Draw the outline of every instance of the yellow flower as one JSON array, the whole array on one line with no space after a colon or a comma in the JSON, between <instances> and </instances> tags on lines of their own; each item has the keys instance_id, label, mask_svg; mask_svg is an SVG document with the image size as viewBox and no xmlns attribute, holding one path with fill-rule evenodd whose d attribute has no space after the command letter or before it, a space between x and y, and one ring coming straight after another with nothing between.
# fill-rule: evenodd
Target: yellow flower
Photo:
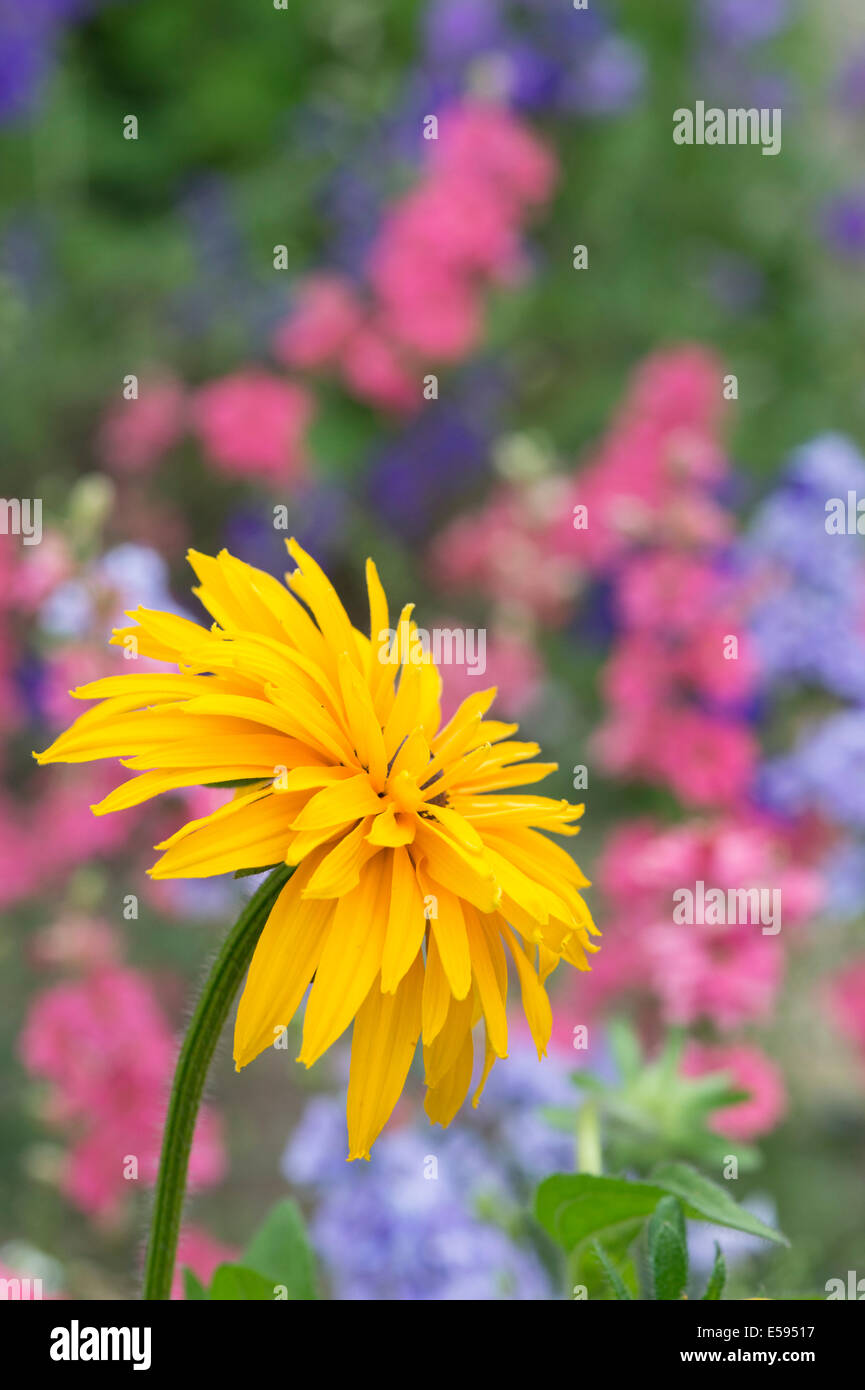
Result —
<instances>
[{"instance_id":1,"label":"yellow flower","mask_svg":"<svg viewBox=\"0 0 865 1390\"><path fill-rule=\"evenodd\" d=\"M115 675L73 690L75 698L99 701L37 758L40 763L116 758L136 773L92 809L99 816L177 788L242 780L228 804L182 828L162 845L153 878L200 877L283 863L298 867L277 898L255 951L235 1023L235 1059L238 1070L264 1051L293 1018L310 984L299 1060L309 1067L354 1023L347 1105L350 1158L366 1157L401 1094L420 1036L423 1042L428 1117L446 1126L461 1106L472 1082L474 1025L485 1022L485 1059L476 1105L492 1064L507 1054L508 957L514 964L528 1024L540 1058L549 1040L553 1020L544 982L561 958L584 971L597 932L579 892L588 882L567 852L538 831L573 836L583 807L514 790L539 781L556 766L531 761L539 746L513 740L518 726L485 719L496 690L470 695L441 728L440 678L406 606L391 630L387 601L374 565L367 563L371 637L354 628L333 586L313 559L292 540L287 547L298 567L281 582L223 551L215 558L189 553L200 586L194 591L214 620L210 630L180 616L142 609L129 614L136 626L115 630L112 643L176 667L176 672Z\"/></svg>"}]
</instances>

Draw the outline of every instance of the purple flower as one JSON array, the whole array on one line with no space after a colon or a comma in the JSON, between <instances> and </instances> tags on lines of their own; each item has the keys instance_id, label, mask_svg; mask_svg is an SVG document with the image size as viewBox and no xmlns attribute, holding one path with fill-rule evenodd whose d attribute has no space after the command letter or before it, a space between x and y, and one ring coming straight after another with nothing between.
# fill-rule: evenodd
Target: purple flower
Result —
<instances>
[{"instance_id":1,"label":"purple flower","mask_svg":"<svg viewBox=\"0 0 865 1390\"><path fill-rule=\"evenodd\" d=\"M0 0L0 123L28 116L32 111L53 65L56 47L65 27L85 17L98 4L98 0Z\"/></svg>"},{"instance_id":2,"label":"purple flower","mask_svg":"<svg viewBox=\"0 0 865 1390\"><path fill-rule=\"evenodd\" d=\"M772 38L788 25L791 17L789 0L702 0L702 16L709 33L718 42L734 47L745 47Z\"/></svg>"},{"instance_id":3,"label":"purple flower","mask_svg":"<svg viewBox=\"0 0 865 1390\"><path fill-rule=\"evenodd\" d=\"M865 110L865 52L860 51L845 62L838 73L835 85L835 101L845 114L856 115Z\"/></svg>"},{"instance_id":4,"label":"purple flower","mask_svg":"<svg viewBox=\"0 0 865 1390\"><path fill-rule=\"evenodd\" d=\"M529 110L553 108L558 104L558 95L564 70L561 60L547 55L530 42L519 39L513 39L504 44L496 56L500 59L503 73L503 84L506 95L514 105Z\"/></svg>"},{"instance_id":5,"label":"purple flower","mask_svg":"<svg viewBox=\"0 0 865 1390\"><path fill-rule=\"evenodd\" d=\"M0 121L7 121L28 113L32 108L51 65L50 44L38 33L18 32L10 28L6 19L0 19Z\"/></svg>"},{"instance_id":6,"label":"purple flower","mask_svg":"<svg viewBox=\"0 0 865 1390\"><path fill-rule=\"evenodd\" d=\"M794 452L787 475L793 485L827 496L841 495L849 489L865 491L865 460L855 445L840 434L824 434Z\"/></svg>"},{"instance_id":7,"label":"purple flower","mask_svg":"<svg viewBox=\"0 0 865 1390\"><path fill-rule=\"evenodd\" d=\"M865 845L857 840L835 850L824 865L822 870L828 893L826 908L828 915L841 920L855 920L865 912Z\"/></svg>"},{"instance_id":8,"label":"purple flower","mask_svg":"<svg viewBox=\"0 0 865 1390\"><path fill-rule=\"evenodd\" d=\"M585 61L577 66L570 76L566 85L565 103L569 108L593 115L604 115L620 112L632 106L641 94L645 83L646 65L643 54L631 41L611 34L597 44Z\"/></svg>"},{"instance_id":9,"label":"purple flower","mask_svg":"<svg viewBox=\"0 0 865 1390\"><path fill-rule=\"evenodd\" d=\"M815 810L831 821L860 830L865 827L865 711L857 709L843 712L826 719L809 735L802 739L792 754L768 766L764 783L769 799L783 810L796 812L808 809Z\"/></svg>"},{"instance_id":10,"label":"purple flower","mask_svg":"<svg viewBox=\"0 0 865 1390\"><path fill-rule=\"evenodd\" d=\"M329 1276L334 1297L341 1300L432 1300L541 1299L553 1296L549 1278L532 1250L519 1247L498 1226L475 1215L470 1194L483 1194L488 1202L507 1199L507 1188L496 1158L474 1136L458 1131L406 1128L387 1131L377 1142L374 1163L345 1165L345 1120L343 1099L318 1097L310 1103L285 1152L282 1169L289 1182L312 1186L320 1198L310 1226L314 1246Z\"/></svg>"},{"instance_id":11,"label":"purple flower","mask_svg":"<svg viewBox=\"0 0 865 1390\"><path fill-rule=\"evenodd\" d=\"M495 48L504 40L506 33L501 16L501 7L497 0L434 0L427 12L425 24L426 52L432 62L449 68L467 63L480 54Z\"/></svg>"},{"instance_id":12,"label":"purple flower","mask_svg":"<svg viewBox=\"0 0 865 1390\"><path fill-rule=\"evenodd\" d=\"M428 535L433 522L454 497L464 497L473 480L483 478L488 468L488 444L483 431L460 410L441 404L435 410L425 411L384 451L373 465L368 480L369 497L379 516L395 530L416 538Z\"/></svg>"},{"instance_id":13,"label":"purple flower","mask_svg":"<svg viewBox=\"0 0 865 1390\"><path fill-rule=\"evenodd\" d=\"M575 1106L576 1094L568 1079L571 1059L554 1055L540 1063L530 1043L520 1037L512 1039L507 1066L493 1068L479 1110L467 1109L461 1123L446 1130L429 1126L423 1114L400 1127L399 1118L378 1138L372 1162L346 1165L344 1099L318 1096L309 1103L285 1150L281 1169L289 1182L310 1188L317 1202L309 1229L337 1299L453 1300L548 1299L557 1296L550 1277L526 1233L516 1238L510 1234L523 1219L530 1191L538 1179L553 1170L574 1168L573 1138L550 1127L539 1112L543 1106Z\"/></svg>"},{"instance_id":14,"label":"purple flower","mask_svg":"<svg viewBox=\"0 0 865 1390\"><path fill-rule=\"evenodd\" d=\"M830 247L840 255L848 259L859 260L865 257L865 194L861 191L853 191L834 196L823 208L822 223L824 235Z\"/></svg>"}]
</instances>

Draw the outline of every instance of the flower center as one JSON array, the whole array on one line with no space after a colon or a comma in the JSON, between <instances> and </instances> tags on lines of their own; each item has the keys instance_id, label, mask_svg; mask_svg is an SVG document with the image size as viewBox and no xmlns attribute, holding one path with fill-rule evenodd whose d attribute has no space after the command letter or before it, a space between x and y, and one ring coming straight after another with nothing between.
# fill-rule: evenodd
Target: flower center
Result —
<instances>
[{"instance_id":1,"label":"flower center","mask_svg":"<svg viewBox=\"0 0 865 1390\"><path fill-rule=\"evenodd\" d=\"M387 791L391 800L397 810L411 813L416 812L423 803L423 796L415 781L407 771L402 771L388 782Z\"/></svg>"}]
</instances>

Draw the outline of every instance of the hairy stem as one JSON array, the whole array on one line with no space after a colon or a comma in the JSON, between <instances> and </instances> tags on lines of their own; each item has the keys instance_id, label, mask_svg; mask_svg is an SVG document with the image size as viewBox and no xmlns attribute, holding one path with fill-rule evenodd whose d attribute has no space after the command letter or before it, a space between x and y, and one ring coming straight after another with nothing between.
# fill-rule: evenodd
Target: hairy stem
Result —
<instances>
[{"instance_id":1,"label":"hairy stem","mask_svg":"<svg viewBox=\"0 0 865 1390\"><path fill-rule=\"evenodd\" d=\"M188 1163L199 1108L209 1067L224 1025L274 901L293 871L283 865L277 866L253 896L222 945L200 997L178 1057L166 1119L149 1236L142 1297L146 1300L167 1300L170 1295L185 1192Z\"/></svg>"}]
</instances>

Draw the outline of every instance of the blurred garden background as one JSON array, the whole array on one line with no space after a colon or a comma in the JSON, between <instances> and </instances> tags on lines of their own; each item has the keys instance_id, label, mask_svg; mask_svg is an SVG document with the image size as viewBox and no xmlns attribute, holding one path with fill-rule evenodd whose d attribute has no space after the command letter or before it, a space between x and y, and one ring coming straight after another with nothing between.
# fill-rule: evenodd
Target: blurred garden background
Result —
<instances>
[{"instance_id":1,"label":"blurred garden background","mask_svg":"<svg viewBox=\"0 0 865 1390\"><path fill-rule=\"evenodd\" d=\"M37 768L31 757L78 713L68 689L123 666L107 635L137 604L198 615L184 552L222 548L278 575L292 534L319 559L363 626L363 560L373 555L393 604L414 601L419 624L486 631L485 678L445 666L445 711L477 687L498 686L498 709L560 765L543 790L588 804L578 852L603 940L590 975L553 977L554 1045L542 1064L518 1034L476 1112L466 1107L448 1131L429 1127L414 1086L366 1163L345 1164L344 1071L326 1061L307 1072L278 1050L236 1077L226 1046L216 1065L192 1159L194 1187L180 1258L205 1280L284 1196L297 1199L307 1219L322 1294L341 1299L566 1299L572 1277L531 1210L538 1181L579 1164L578 1113L588 1092L601 1110L605 1171L644 1174L658 1159L686 1160L717 1181L736 1155L735 1197L789 1238L789 1249L726 1231L729 1296L823 1297L826 1282L865 1265L865 541L825 530L827 500L865 494L865 16L855 4L789 0L478 0L185 0L0 0L0 377L3 497L43 499L41 543L0 535L0 687L4 780L0 803L2 1134L0 1141L0 1265L69 1298L134 1298L174 1049L204 967L250 889L248 879L151 883L152 845L228 794L205 789L99 819L87 810L119 779L101 769ZM674 145L673 111L695 104L782 109L783 151ZM676 925L672 893L701 880L708 886L781 890L782 930ZM712 1240L693 1230L694 1279L711 1269ZM610 1294L597 1268L584 1267L592 1297ZM141 1159L138 1182L124 1176L125 1155Z\"/></svg>"}]
</instances>

